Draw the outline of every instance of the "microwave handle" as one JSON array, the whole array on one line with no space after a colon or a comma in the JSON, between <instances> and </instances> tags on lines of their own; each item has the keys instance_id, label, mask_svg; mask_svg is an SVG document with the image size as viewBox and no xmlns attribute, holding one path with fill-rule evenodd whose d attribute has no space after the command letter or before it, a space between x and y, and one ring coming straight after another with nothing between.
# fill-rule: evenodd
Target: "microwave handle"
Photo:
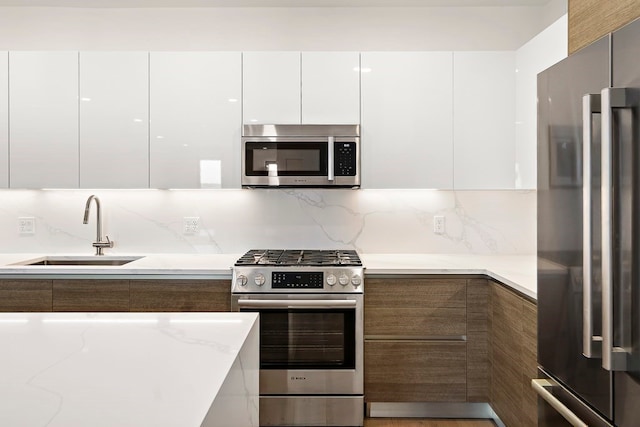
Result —
<instances>
[{"instance_id":1,"label":"microwave handle","mask_svg":"<svg viewBox=\"0 0 640 427\"><path fill-rule=\"evenodd\" d=\"M335 176L334 171L334 149L335 143L334 145L335 138L332 136L328 136L328 157L327 172L328 170L327 177L328 181L334 181Z\"/></svg>"}]
</instances>

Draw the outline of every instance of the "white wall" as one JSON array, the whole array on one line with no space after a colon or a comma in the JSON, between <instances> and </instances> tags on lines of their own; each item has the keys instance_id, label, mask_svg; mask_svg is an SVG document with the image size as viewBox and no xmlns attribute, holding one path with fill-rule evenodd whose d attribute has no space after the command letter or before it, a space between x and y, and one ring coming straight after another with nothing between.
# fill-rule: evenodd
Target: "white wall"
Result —
<instances>
[{"instance_id":1,"label":"white wall","mask_svg":"<svg viewBox=\"0 0 640 427\"><path fill-rule=\"evenodd\" d=\"M95 238L95 205L91 209L89 224L82 224L85 203L90 193L100 197L104 221L103 230L115 243L115 248L105 251L112 254L153 253L242 253L251 248L352 248L364 253L460 253L483 254L535 254L536 191L458 191L412 190L331 190L4 190L0 191L0 253L77 253L91 255L94 251L91 245ZM36 217L36 235L19 235L18 230L18 217ZM183 235L183 221L185 217L200 216L200 231L194 235ZM446 219L446 233L440 236L433 233L433 215L444 215Z\"/></svg>"},{"instance_id":2,"label":"white wall","mask_svg":"<svg viewBox=\"0 0 640 427\"><path fill-rule=\"evenodd\" d=\"M536 181L537 155L537 74L566 57L568 50L568 20L566 14L559 19L516 51L516 174L516 187L534 189L537 185Z\"/></svg>"},{"instance_id":3,"label":"white wall","mask_svg":"<svg viewBox=\"0 0 640 427\"><path fill-rule=\"evenodd\" d=\"M508 7L503 7L341 8L130 8L126 9L19 7L0 7L0 50L260 50L341 50L354 51L377 50L515 50L546 26L544 22L548 13L543 7Z\"/></svg>"}]
</instances>

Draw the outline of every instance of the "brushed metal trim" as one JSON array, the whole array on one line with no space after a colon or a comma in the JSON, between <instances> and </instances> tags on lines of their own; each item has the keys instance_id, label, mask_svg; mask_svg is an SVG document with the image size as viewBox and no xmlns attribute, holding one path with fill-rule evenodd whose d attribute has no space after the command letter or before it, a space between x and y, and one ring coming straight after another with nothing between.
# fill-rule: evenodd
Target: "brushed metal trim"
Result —
<instances>
[{"instance_id":1,"label":"brushed metal trim","mask_svg":"<svg viewBox=\"0 0 640 427\"><path fill-rule=\"evenodd\" d=\"M259 406L260 426L363 426L364 420L364 401L363 396L261 396Z\"/></svg>"},{"instance_id":2,"label":"brushed metal trim","mask_svg":"<svg viewBox=\"0 0 640 427\"><path fill-rule=\"evenodd\" d=\"M327 181L334 181L335 176L334 171L334 161L335 157L334 153L335 145L335 136L328 136L327 146L328 150L327 151L328 155L327 164L328 173L327 171Z\"/></svg>"},{"instance_id":3,"label":"brushed metal trim","mask_svg":"<svg viewBox=\"0 0 640 427\"><path fill-rule=\"evenodd\" d=\"M253 308L270 309L293 308L355 308L357 304L357 300L297 300L293 299L279 300L252 300L239 298L237 302L239 308Z\"/></svg>"},{"instance_id":4,"label":"brushed metal trim","mask_svg":"<svg viewBox=\"0 0 640 427\"><path fill-rule=\"evenodd\" d=\"M496 424L504 426L488 403L468 403L464 402L456 403L439 403L417 402L370 402L366 404L366 416L373 418L393 418L397 417L416 418L460 418L483 419L491 419L497 422Z\"/></svg>"},{"instance_id":5,"label":"brushed metal trim","mask_svg":"<svg viewBox=\"0 0 640 427\"><path fill-rule=\"evenodd\" d=\"M587 427L589 426L585 423L547 390L547 389L556 385L549 380L545 379L531 379L531 385L538 395L548 403L574 427Z\"/></svg>"},{"instance_id":6,"label":"brushed metal trim","mask_svg":"<svg viewBox=\"0 0 640 427\"><path fill-rule=\"evenodd\" d=\"M592 261L593 236L591 211L592 207L592 183L591 152L593 141L593 114L601 113L601 94L588 94L583 96L582 112L583 128L583 202L583 355L588 358L602 358L602 336L594 336L593 325L592 276L593 272Z\"/></svg>"},{"instance_id":7,"label":"brushed metal trim","mask_svg":"<svg viewBox=\"0 0 640 427\"><path fill-rule=\"evenodd\" d=\"M268 137L287 136L316 136L320 137L337 136L360 136L360 125L355 124L351 125L318 124L310 125L283 124L244 124L242 137L257 137L264 136Z\"/></svg>"},{"instance_id":8,"label":"brushed metal trim","mask_svg":"<svg viewBox=\"0 0 640 427\"><path fill-rule=\"evenodd\" d=\"M613 191L619 171L619 167L613 156L614 135L613 108L630 108L637 104L635 93L629 88L606 88L601 91L602 111L602 164L601 190L602 198L601 206L602 214L602 335L603 344L602 365L604 369L611 371L627 371L627 356L628 352L623 346L628 343L621 342L619 346L614 343L615 328L613 316L614 316L613 273L617 260L613 260L615 227L614 197L619 197Z\"/></svg>"},{"instance_id":9,"label":"brushed metal trim","mask_svg":"<svg viewBox=\"0 0 640 427\"><path fill-rule=\"evenodd\" d=\"M395 342L402 341L406 342L409 341L467 341L467 335L453 335L449 336L437 335L419 335L421 336L409 335L405 336L401 335L365 335L364 338L367 341L391 341Z\"/></svg>"}]
</instances>

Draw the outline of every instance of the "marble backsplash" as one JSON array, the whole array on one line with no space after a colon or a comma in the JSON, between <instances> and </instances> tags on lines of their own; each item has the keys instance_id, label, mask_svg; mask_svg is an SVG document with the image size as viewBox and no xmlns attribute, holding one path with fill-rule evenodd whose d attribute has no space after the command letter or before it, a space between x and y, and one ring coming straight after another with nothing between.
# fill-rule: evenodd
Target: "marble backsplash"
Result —
<instances>
[{"instance_id":1,"label":"marble backsplash","mask_svg":"<svg viewBox=\"0 0 640 427\"><path fill-rule=\"evenodd\" d=\"M91 245L96 233L95 205L92 204L89 225L82 224L85 203L89 195L94 194L101 199L104 233L116 244L105 252L113 254L154 253L242 253L251 248L284 248L355 249L363 253L462 253L485 254L534 254L536 250L536 191L359 190L102 190L0 190L0 253L94 253ZM19 217L35 217L35 234L27 235L18 233ZM184 234L183 217L199 217L199 230L192 234ZM433 218L437 214L446 218L446 233L439 235L433 233Z\"/></svg>"}]
</instances>

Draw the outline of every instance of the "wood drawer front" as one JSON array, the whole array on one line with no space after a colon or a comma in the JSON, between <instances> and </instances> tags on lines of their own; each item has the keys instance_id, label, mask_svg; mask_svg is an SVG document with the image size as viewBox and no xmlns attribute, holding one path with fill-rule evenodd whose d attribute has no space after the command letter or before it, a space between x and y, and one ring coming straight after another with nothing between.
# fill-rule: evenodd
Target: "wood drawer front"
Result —
<instances>
[{"instance_id":1,"label":"wood drawer front","mask_svg":"<svg viewBox=\"0 0 640 427\"><path fill-rule=\"evenodd\" d=\"M0 280L0 312L50 312L52 309L52 280Z\"/></svg>"},{"instance_id":2,"label":"wood drawer front","mask_svg":"<svg viewBox=\"0 0 640 427\"><path fill-rule=\"evenodd\" d=\"M129 311L129 280L53 280L53 311L64 312L124 312Z\"/></svg>"},{"instance_id":3,"label":"wood drawer front","mask_svg":"<svg viewBox=\"0 0 640 427\"><path fill-rule=\"evenodd\" d=\"M364 299L365 303L364 317L365 335L373 336L382 335L412 336L421 337L444 336L461 336L466 334L466 281L454 279L449 280L431 279L367 279Z\"/></svg>"},{"instance_id":4,"label":"wood drawer front","mask_svg":"<svg viewBox=\"0 0 640 427\"><path fill-rule=\"evenodd\" d=\"M186 280L182 281L144 280L130 281L130 311L149 312L230 312L231 296L231 282L227 280Z\"/></svg>"},{"instance_id":5,"label":"wood drawer front","mask_svg":"<svg viewBox=\"0 0 640 427\"><path fill-rule=\"evenodd\" d=\"M365 336L429 337L457 337L466 335L466 314L463 308L388 308L366 308L365 313Z\"/></svg>"},{"instance_id":6,"label":"wood drawer front","mask_svg":"<svg viewBox=\"0 0 640 427\"><path fill-rule=\"evenodd\" d=\"M461 342L397 341L365 341L365 402L464 402L466 398L466 344Z\"/></svg>"}]
</instances>

